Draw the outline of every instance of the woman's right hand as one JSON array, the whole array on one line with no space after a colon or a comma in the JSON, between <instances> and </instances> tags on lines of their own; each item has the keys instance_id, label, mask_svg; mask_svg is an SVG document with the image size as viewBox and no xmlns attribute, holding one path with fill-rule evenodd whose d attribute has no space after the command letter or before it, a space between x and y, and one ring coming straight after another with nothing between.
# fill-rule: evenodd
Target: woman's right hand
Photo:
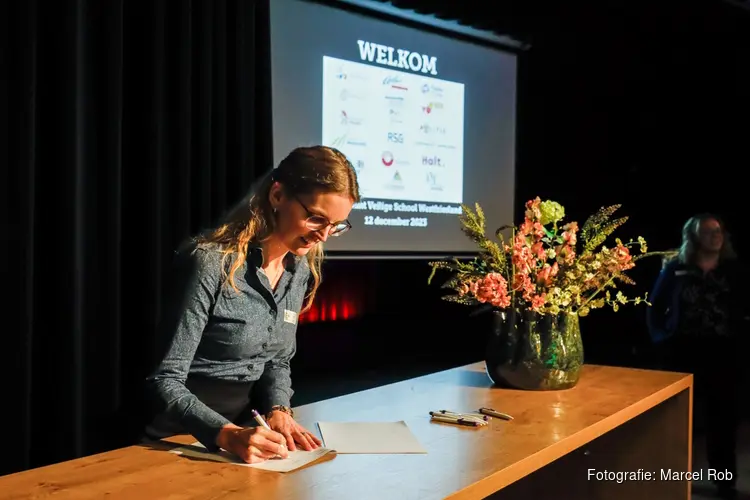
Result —
<instances>
[{"instance_id":1,"label":"woman's right hand","mask_svg":"<svg viewBox=\"0 0 750 500\"><path fill-rule=\"evenodd\" d=\"M285 439L283 435L260 426L256 427L244 428L231 424L227 424L220 431L216 439L216 444L223 449L238 456L242 460L247 463L258 463L277 456L287 459L288 453Z\"/></svg>"}]
</instances>

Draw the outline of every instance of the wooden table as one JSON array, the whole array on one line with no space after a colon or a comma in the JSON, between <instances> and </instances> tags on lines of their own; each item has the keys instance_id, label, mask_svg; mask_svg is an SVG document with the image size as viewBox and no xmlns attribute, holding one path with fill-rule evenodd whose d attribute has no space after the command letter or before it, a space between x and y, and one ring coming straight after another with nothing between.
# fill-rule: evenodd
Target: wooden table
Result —
<instances>
[{"instance_id":1,"label":"wooden table","mask_svg":"<svg viewBox=\"0 0 750 500\"><path fill-rule=\"evenodd\" d=\"M483 362L296 408L297 418L312 430L316 421L405 421L429 453L421 455L332 455L304 468L285 474L181 457L154 446L134 446L11 475L0 478L0 498L73 498L77 500L108 498L165 499L376 499L381 500L514 498L595 499L682 499L690 497L688 481L661 481L661 470L691 471L692 375L591 365L585 367L579 385L571 390L555 392L529 392L492 388L483 366ZM511 422L496 419L481 429L429 422L429 410L473 411L485 405L515 416ZM656 480L603 481L589 478L589 471L637 474L639 470L656 474ZM191 436L180 436L175 442L193 443Z\"/></svg>"}]
</instances>

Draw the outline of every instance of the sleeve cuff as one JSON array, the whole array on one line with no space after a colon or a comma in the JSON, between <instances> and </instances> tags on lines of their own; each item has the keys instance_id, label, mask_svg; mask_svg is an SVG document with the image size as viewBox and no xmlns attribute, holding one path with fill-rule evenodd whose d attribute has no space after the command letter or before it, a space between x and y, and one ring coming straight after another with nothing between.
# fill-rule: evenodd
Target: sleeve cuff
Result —
<instances>
[{"instance_id":1,"label":"sleeve cuff","mask_svg":"<svg viewBox=\"0 0 750 500\"><path fill-rule=\"evenodd\" d=\"M221 429L226 425L232 422L213 411L202 415L189 414L185 416L183 424L188 431L210 452L218 452L220 449L216 443L216 439Z\"/></svg>"}]
</instances>

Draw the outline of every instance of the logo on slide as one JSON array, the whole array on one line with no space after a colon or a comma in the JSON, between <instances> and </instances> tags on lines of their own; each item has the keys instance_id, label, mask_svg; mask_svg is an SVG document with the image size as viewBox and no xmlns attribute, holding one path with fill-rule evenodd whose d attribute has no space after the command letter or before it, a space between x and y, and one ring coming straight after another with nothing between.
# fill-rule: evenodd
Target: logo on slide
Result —
<instances>
[{"instance_id":1,"label":"logo on slide","mask_svg":"<svg viewBox=\"0 0 750 500\"><path fill-rule=\"evenodd\" d=\"M442 95L443 89L434 85L424 84L421 88L422 93L425 94L431 92L438 95Z\"/></svg>"},{"instance_id":2,"label":"logo on slide","mask_svg":"<svg viewBox=\"0 0 750 500\"><path fill-rule=\"evenodd\" d=\"M331 147L339 148L346 142L348 134L345 133L333 139L331 143Z\"/></svg>"},{"instance_id":3,"label":"logo on slide","mask_svg":"<svg viewBox=\"0 0 750 500\"><path fill-rule=\"evenodd\" d=\"M401 182L402 180L402 178L399 172L397 170L394 174L393 179L393 181L397 182Z\"/></svg>"},{"instance_id":4,"label":"logo on slide","mask_svg":"<svg viewBox=\"0 0 750 500\"><path fill-rule=\"evenodd\" d=\"M427 105L422 107L422 109L424 113L429 114L434 110L439 109L443 109L443 104L439 102L431 102Z\"/></svg>"},{"instance_id":5,"label":"logo on slide","mask_svg":"<svg viewBox=\"0 0 750 500\"><path fill-rule=\"evenodd\" d=\"M383 79L383 85L389 86L394 89L407 91L409 89L402 82L401 78L398 76L388 76Z\"/></svg>"},{"instance_id":6,"label":"logo on slide","mask_svg":"<svg viewBox=\"0 0 750 500\"><path fill-rule=\"evenodd\" d=\"M342 80L366 80L366 78L361 75L357 73L351 73L347 72L344 66L340 66L337 73L335 75L335 79Z\"/></svg>"},{"instance_id":7,"label":"logo on slide","mask_svg":"<svg viewBox=\"0 0 750 500\"><path fill-rule=\"evenodd\" d=\"M428 124L424 124L420 126L420 131L426 134L436 133L439 134L443 134L443 136L446 132L446 131L445 127L436 126L432 126Z\"/></svg>"},{"instance_id":8,"label":"logo on slide","mask_svg":"<svg viewBox=\"0 0 750 500\"><path fill-rule=\"evenodd\" d=\"M433 172L428 172L426 175L426 182L430 189L436 191L442 191L442 187L437 181L437 175Z\"/></svg>"},{"instance_id":9,"label":"logo on slide","mask_svg":"<svg viewBox=\"0 0 750 500\"><path fill-rule=\"evenodd\" d=\"M401 114L400 110L395 109L391 109L389 110L389 114L390 122L393 123L402 123Z\"/></svg>"},{"instance_id":10,"label":"logo on slide","mask_svg":"<svg viewBox=\"0 0 750 500\"><path fill-rule=\"evenodd\" d=\"M358 146L367 146L367 141L357 138L349 138L349 133L345 133L333 139L330 145L332 147L341 148L345 145Z\"/></svg>"},{"instance_id":11,"label":"logo on slide","mask_svg":"<svg viewBox=\"0 0 750 500\"><path fill-rule=\"evenodd\" d=\"M346 89L344 89L340 94L340 98L343 102L344 101L351 99L359 100L363 99L362 95L357 93L354 93Z\"/></svg>"},{"instance_id":12,"label":"logo on slide","mask_svg":"<svg viewBox=\"0 0 750 500\"><path fill-rule=\"evenodd\" d=\"M361 119L357 117L350 116L345 110L341 110L341 124L344 125L361 125Z\"/></svg>"},{"instance_id":13,"label":"logo on slide","mask_svg":"<svg viewBox=\"0 0 750 500\"><path fill-rule=\"evenodd\" d=\"M385 97L387 104L390 108L402 108L404 105L404 101L403 97L394 96L390 96L386 95Z\"/></svg>"},{"instance_id":14,"label":"logo on slide","mask_svg":"<svg viewBox=\"0 0 750 500\"><path fill-rule=\"evenodd\" d=\"M437 156L422 156L422 165L433 167L445 167L445 163L444 163L443 159Z\"/></svg>"},{"instance_id":15,"label":"logo on slide","mask_svg":"<svg viewBox=\"0 0 750 500\"><path fill-rule=\"evenodd\" d=\"M400 144L404 144L404 138L402 133L388 132L387 137L388 142Z\"/></svg>"},{"instance_id":16,"label":"logo on slide","mask_svg":"<svg viewBox=\"0 0 750 500\"><path fill-rule=\"evenodd\" d=\"M394 159L393 154L389 151L384 151L381 156L381 160L384 166L389 167L393 165L394 161Z\"/></svg>"},{"instance_id":17,"label":"logo on slide","mask_svg":"<svg viewBox=\"0 0 750 500\"><path fill-rule=\"evenodd\" d=\"M363 160L358 160L353 162L352 161L356 174L360 174L363 169L365 164Z\"/></svg>"}]
</instances>

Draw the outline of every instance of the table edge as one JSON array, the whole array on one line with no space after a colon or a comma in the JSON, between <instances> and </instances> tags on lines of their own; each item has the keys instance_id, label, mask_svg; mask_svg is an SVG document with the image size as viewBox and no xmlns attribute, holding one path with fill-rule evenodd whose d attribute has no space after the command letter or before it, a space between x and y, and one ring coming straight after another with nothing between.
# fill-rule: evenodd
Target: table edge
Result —
<instances>
[{"instance_id":1,"label":"table edge","mask_svg":"<svg viewBox=\"0 0 750 500\"><path fill-rule=\"evenodd\" d=\"M484 498L521 479L629 421L686 390L692 390L693 382L693 374L683 374L684 377L659 390L616 413L609 416L592 425L510 465L504 469L498 471L445 497L446 500L464 500L480 498Z\"/></svg>"}]
</instances>

